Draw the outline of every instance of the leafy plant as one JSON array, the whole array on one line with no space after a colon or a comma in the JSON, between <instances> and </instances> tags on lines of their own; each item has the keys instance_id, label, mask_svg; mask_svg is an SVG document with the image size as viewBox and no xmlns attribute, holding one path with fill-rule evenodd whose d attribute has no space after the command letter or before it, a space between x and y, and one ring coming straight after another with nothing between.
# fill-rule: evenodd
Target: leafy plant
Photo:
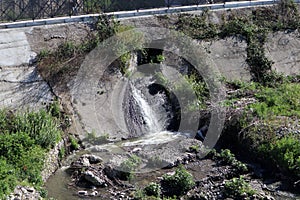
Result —
<instances>
[{"instance_id":1,"label":"leafy plant","mask_svg":"<svg viewBox=\"0 0 300 200\"><path fill-rule=\"evenodd\" d=\"M224 193L227 197L238 198L244 198L249 197L255 194L255 192L251 187L244 179L242 176L238 178L234 178L230 180L225 182L224 189Z\"/></svg>"},{"instance_id":2,"label":"leafy plant","mask_svg":"<svg viewBox=\"0 0 300 200\"><path fill-rule=\"evenodd\" d=\"M192 152L196 152L197 154L200 150L200 146L198 145L193 145L189 147L189 150Z\"/></svg>"},{"instance_id":3,"label":"leafy plant","mask_svg":"<svg viewBox=\"0 0 300 200\"><path fill-rule=\"evenodd\" d=\"M149 196L153 196L158 197L161 195L161 189L159 184L152 182L148 184L144 189L145 194Z\"/></svg>"},{"instance_id":4,"label":"leafy plant","mask_svg":"<svg viewBox=\"0 0 300 200\"><path fill-rule=\"evenodd\" d=\"M163 175L163 180L162 178L161 184L164 193L169 196L178 195L182 195L189 190L195 186L195 181L194 183L193 177L183 166L179 166L179 168L177 168L174 175L169 175L167 174Z\"/></svg>"},{"instance_id":5,"label":"leafy plant","mask_svg":"<svg viewBox=\"0 0 300 200\"><path fill-rule=\"evenodd\" d=\"M66 153L66 151L64 147L63 147L59 149L59 157L61 160L65 157Z\"/></svg>"},{"instance_id":6,"label":"leafy plant","mask_svg":"<svg viewBox=\"0 0 300 200\"><path fill-rule=\"evenodd\" d=\"M242 162L237 160L234 154L228 149L223 149L222 148L221 153L215 153L215 157L221 161L222 163L230 165L237 170L238 173L246 173L248 170L247 166L243 163Z\"/></svg>"},{"instance_id":7,"label":"leafy plant","mask_svg":"<svg viewBox=\"0 0 300 200\"><path fill-rule=\"evenodd\" d=\"M58 127L56 120L48 111L42 110L35 112L14 113L3 109L0 113L0 130L1 128L0 140L0 198L3 199L3 197L12 191L16 185L24 182L38 189L43 183L41 175L41 172L44 166L45 154L61 137L61 132Z\"/></svg>"},{"instance_id":8,"label":"leafy plant","mask_svg":"<svg viewBox=\"0 0 300 200\"><path fill-rule=\"evenodd\" d=\"M156 56L156 60L157 62L162 63L165 59L165 57L164 56L160 54L161 55L158 55Z\"/></svg>"},{"instance_id":9,"label":"leafy plant","mask_svg":"<svg viewBox=\"0 0 300 200\"><path fill-rule=\"evenodd\" d=\"M60 118L61 114L60 110L61 112L60 106L58 101L53 101L55 102L51 103L48 109L49 112L53 117Z\"/></svg>"},{"instance_id":10,"label":"leafy plant","mask_svg":"<svg viewBox=\"0 0 300 200\"><path fill-rule=\"evenodd\" d=\"M277 166L282 170L286 172L288 171L293 173L297 176L300 177L300 143L299 139L295 136L286 136L280 139L277 139L269 143L261 144L261 145L258 149L258 150L263 157L265 159L270 160Z\"/></svg>"},{"instance_id":11,"label":"leafy plant","mask_svg":"<svg viewBox=\"0 0 300 200\"><path fill-rule=\"evenodd\" d=\"M125 180L132 180L134 176L134 171L141 163L141 158L135 155L131 155L128 159L121 163L119 170L123 172L123 178L125 178Z\"/></svg>"},{"instance_id":12,"label":"leafy plant","mask_svg":"<svg viewBox=\"0 0 300 200\"><path fill-rule=\"evenodd\" d=\"M78 150L80 147L80 145L79 145L77 140L74 136L70 135L69 138L71 145L71 149Z\"/></svg>"},{"instance_id":13,"label":"leafy plant","mask_svg":"<svg viewBox=\"0 0 300 200\"><path fill-rule=\"evenodd\" d=\"M97 136L95 131L93 129L93 131L87 134L87 136L86 140L90 143L95 144L93 145L98 145L102 144L107 143L109 138L109 135L110 134L106 133L101 134L103 135Z\"/></svg>"},{"instance_id":14,"label":"leafy plant","mask_svg":"<svg viewBox=\"0 0 300 200\"><path fill-rule=\"evenodd\" d=\"M264 88L254 96L260 101L257 103L255 103L249 106L258 117L262 118L266 118L272 116L300 116L300 85L295 83L288 83L280 85L278 88Z\"/></svg>"},{"instance_id":15,"label":"leafy plant","mask_svg":"<svg viewBox=\"0 0 300 200\"><path fill-rule=\"evenodd\" d=\"M44 110L40 110L39 112L28 112L24 113L14 116L14 117L12 121L13 125L13 127L11 131L16 132L20 131L21 132L27 133L29 136L33 138L36 143L37 144L42 146L40 147L46 148L53 147L57 141L58 142L61 138L61 136L62 132L58 129L58 122L48 113Z\"/></svg>"}]
</instances>

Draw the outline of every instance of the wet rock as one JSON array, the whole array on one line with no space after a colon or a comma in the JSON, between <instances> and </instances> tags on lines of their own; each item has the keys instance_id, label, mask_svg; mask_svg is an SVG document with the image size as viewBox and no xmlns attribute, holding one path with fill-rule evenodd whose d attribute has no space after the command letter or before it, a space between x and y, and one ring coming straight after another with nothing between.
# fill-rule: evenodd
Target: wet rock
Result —
<instances>
[{"instance_id":1,"label":"wet rock","mask_svg":"<svg viewBox=\"0 0 300 200\"><path fill-rule=\"evenodd\" d=\"M84 176L85 180L86 180L92 183L93 185L98 186L104 186L105 182L106 181L96 175L91 171L86 171L85 173L84 171Z\"/></svg>"},{"instance_id":2,"label":"wet rock","mask_svg":"<svg viewBox=\"0 0 300 200\"><path fill-rule=\"evenodd\" d=\"M14 192L7 197L6 200L21 200L25 199L28 200L32 200L41 199L41 197L38 191L37 192L34 188L30 187L21 186L17 186L14 190Z\"/></svg>"},{"instance_id":3,"label":"wet rock","mask_svg":"<svg viewBox=\"0 0 300 200\"><path fill-rule=\"evenodd\" d=\"M94 155L90 155L86 154L87 155L83 155L82 158L84 158L88 159L89 163L92 164L96 164L102 162L103 162L102 158L98 156Z\"/></svg>"},{"instance_id":4,"label":"wet rock","mask_svg":"<svg viewBox=\"0 0 300 200\"><path fill-rule=\"evenodd\" d=\"M98 194L98 192L96 191L92 191L94 192L90 193L90 196L97 196Z\"/></svg>"},{"instance_id":5,"label":"wet rock","mask_svg":"<svg viewBox=\"0 0 300 200\"><path fill-rule=\"evenodd\" d=\"M78 191L78 195L83 196L87 196L88 194L88 192L86 191Z\"/></svg>"}]
</instances>

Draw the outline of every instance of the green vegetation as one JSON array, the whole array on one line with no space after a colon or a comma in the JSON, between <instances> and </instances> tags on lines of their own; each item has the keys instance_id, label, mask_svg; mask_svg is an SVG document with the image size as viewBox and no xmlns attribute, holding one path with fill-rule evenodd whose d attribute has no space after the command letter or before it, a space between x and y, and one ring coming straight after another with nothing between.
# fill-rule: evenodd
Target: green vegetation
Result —
<instances>
[{"instance_id":1,"label":"green vegetation","mask_svg":"<svg viewBox=\"0 0 300 200\"><path fill-rule=\"evenodd\" d=\"M79 69L87 54L101 44L101 49L109 48L119 57L115 62L119 69L123 74L129 75L128 68L128 63L131 57L131 53L126 51L131 48L138 49L142 48L143 35L139 32L127 34L121 34L124 32L133 28L134 27L122 25L116 20L106 15L100 15L97 22L94 25L94 33L89 35L86 39L80 43L77 43L73 41L67 41L63 43L54 51L50 52L46 50L41 51L38 57L38 70L42 77L51 85L59 85L60 88L68 90L67 82L76 76ZM108 47L105 40L115 35L115 42Z\"/></svg>"},{"instance_id":2,"label":"green vegetation","mask_svg":"<svg viewBox=\"0 0 300 200\"><path fill-rule=\"evenodd\" d=\"M197 15L180 14L174 28L196 39L207 40L218 38L224 38L230 36L235 36L239 37L247 42L247 57L246 62L248 63L250 72L254 81L262 83L264 85L270 85L274 84L274 74L271 69L273 63L265 56L264 44L266 40L267 33L280 30L296 30L300 24L300 16L296 4L291 0L283 0L273 7L267 7L253 10L250 15L239 15L233 12L229 12L224 15L221 23L217 24L212 23L209 19L209 11L204 11L201 16ZM160 17L159 20L168 20L170 19Z\"/></svg>"},{"instance_id":3,"label":"green vegetation","mask_svg":"<svg viewBox=\"0 0 300 200\"><path fill-rule=\"evenodd\" d=\"M108 133L104 133L101 135L97 137L96 133L93 129L93 131L89 133L88 134L85 140L86 140L90 143L94 145L98 145L108 143L109 135Z\"/></svg>"},{"instance_id":4,"label":"green vegetation","mask_svg":"<svg viewBox=\"0 0 300 200\"><path fill-rule=\"evenodd\" d=\"M190 36L193 38L198 39L210 39L214 38L218 36L219 29L218 25L208 22L208 10L207 10L200 16L192 16L189 14L180 14L177 23L175 24L177 29Z\"/></svg>"},{"instance_id":5,"label":"green vegetation","mask_svg":"<svg viewBox=\"0 0 300 200\"><path fill-rule=\"evenodd\" d=\"M148 184L144 189L144 191L147 196L152 196L159 197L161 194L161 186L159 184L152 182Z\"/></svg>"},{"instance_id":6,"label":"green vegetation","mask_svg":"<svg viewBox=\"0 0 300 200\"><path fill-rule=\"evenodd\" d=\"M59 149L59 157L61 161L66 155L66 151L64 147L63 147Z\"/></svg>"},{"instance_id":7,"label":"green vegetation","mask_svg":"<svg viewBox=\"0 0 300 200\"><path fill-rule=\"evenodd\" d=\"M168 196L178 195L182 195L189 190L195 186L195 181L194 183L193 177L183 166L179 166L176 170L174 175L170 175L166 174L164 175L162 181L161 180L161 185L163 189L163 192Z\"/></svg>"},{"instance_id":8,"label":"green vegetation","mask_svg":"<svg viewBox=\"0 0 300 200\"><path fill-rule=\"evenodd\" d=\"M51 112L43 110L36 112L13 113L6 110L1 110L0 113L0 175L1 178L0 183L0 198L3 199L5 195L10 193L18 183L28 184L38 189L42 186L43 183L41 173L44 163L44 159L45 153L61 139L61 132L58 127L58 119L52 116Z\"/></svg>"},{"instance_id":9,"label":"green vegetation","mask_svg":"<svg viewBox=\"0 0 300 200\"><path fill-rule=\"evenodd\" d=\"M281 85L277 88L273 88L265 87L254 96L260 101L249 106L258 117L264 119L277 116L295 116L300 117L300 85L295 83L286 83Z\"/></svg>"},{"instance_id":10,"label":"green vegetation","mask_svg":"<svg viewBox=\"0 0 300 200\"><path fill-rule=\"evenodd\" d=\"M277 166L282 170L286 172L289 172L300 178L300 142L299 137L293 136L294 135L289 135L279 139L273 139L275 140L267 143L264 143L259 146L258 150L261 155L266 161L270 161L276 166Z\"/></svg>"},{"instance_id":11,"label":"green vegetation","mask_svg":"<svg viewBox=\"0 0 300 200\"><path fill-rule=\"evenodd\" d=\"M240 161L236 159L235 155L228 149L222 149L220 153L218 153L214 150L213 150L210 152L209 152L208 156L211 157L222 164L228 165L232 166L235 170L237 174L242 174L248 172L248 169L246 165Z\"/></svg>"},{"instance_id":12,"label":"green vegetation","mask_svg":"<svg viewBox=\"0 0 300 200\"><path fill-rule=\"evenodd\" d=\"M79 145L77 140L74 136L70 135L69 138L71 144L70 148L71 146L71 150L78 150L80 147L80 145Z\"/></svg>"},{"instance_id":13,"label":"green vegetation","mask_svg":"<svg viewBox=\"0 0 300 200\"><path fill-rule=\"evenodd\" d=\"M225 182L224 191L225 196L239 199L245 199L254 195L255 193L255 192L251 187L244 179L242 176L238 178L233 178L230 180Z\"/></svg>"},{"instance_id":14,"label":"green vegetation","mask_svg":"<svg viewBox=\"0 0 300 200\"><path fill-rule=\"evenodd\" d=\"M193 145L189 147L189 151L197 153L200 152L200 146L198 145Z\"/></svg>"},{"instance_id":15,"label":"green vegetation","mask_svg":"<svg viewBox=\"0 0 300 200\"><path fill-rule=\"evenodd\" d=\"M141 158L135 155L131 155L128 159L121 163L119 169L122 173L122 178L124 178L126 180L132 180L134 177L134 170L138 168L138 167L141 163Z\"/></svg>"}]
</instances>

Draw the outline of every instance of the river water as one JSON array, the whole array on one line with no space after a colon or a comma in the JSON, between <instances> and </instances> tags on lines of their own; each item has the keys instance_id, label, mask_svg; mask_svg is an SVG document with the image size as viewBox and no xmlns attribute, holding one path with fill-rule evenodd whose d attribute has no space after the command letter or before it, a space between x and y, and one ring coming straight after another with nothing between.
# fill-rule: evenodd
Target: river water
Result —
<instances>
[{"instance_id":1,"label":"river water","mask_svg":"<svg viewBox=\"0 0 300 200\"><path fill-rule=\"evenodd\" d=\"M69 164L77 159L80 155L88 153L89 154L93 154L101 157L104 163L113 162L119 163L119 159L118 155L121 156L128 154L128 150L133 149L139 149L150 148L146 151L152 151L152 148L158 148L158 145L163 146L168 143L194 137L194 135L189 133L172 132L165 130L168 122L167 113L163 113L162 109L166 99L164 95L158 92L153 98L145 95L145 91L136 88L134 84L131 84L131 93L136 105L137 106L143 121L143 130L147 130L147 133L137 138L133 138L128 140L108 143L100 145L85 144L87 148L84 151L78 152L68 157L64 162L62 168L58 169L54 175L50 177L46 184L46 187L48 191L48 195L59 200L72 200L83 199L76 194L80 188L76 188L68 185L71 180L70 175L66 173L65 169L67 169ZM145 172L154 171L153 169L140 169L140 172ZM104 192L105 188L101 190ZM84 190L89 190L85 188ZM84 199L89 199L85 197Z\"/></svg>"}]
</instances>

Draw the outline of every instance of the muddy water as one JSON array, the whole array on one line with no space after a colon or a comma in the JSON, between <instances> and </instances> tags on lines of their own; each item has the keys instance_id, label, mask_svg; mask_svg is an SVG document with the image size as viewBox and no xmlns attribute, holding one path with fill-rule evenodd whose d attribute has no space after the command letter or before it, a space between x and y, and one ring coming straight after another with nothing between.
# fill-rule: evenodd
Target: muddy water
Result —
<instances>
[{"instance_id":1,"label":"muddy water","mask_svg":"<svg viewBox=\"0 0 300 200\"><path fill-rule=\"evenodd\" d=\"M55 174L49 178L46 184L46 187L48 191L48 196L51 197L52 197L58 200L75 200L82 199L78 197L77 192L75 192L74 188L69 187L68 185L70 182L70 177L65 171L66 167L60 168L62 169L57 170Z\"/></svg>"},{"instance_id":2,"label":"muddy water","mask_svg":"<svg viewBox=\"0 0 300 200\"><path fill-rule=\"evenodd\" d=\"M152 133L135 139L112 143L91 146L82 151L68 157L63 163L64 167L60 168L55 174L50 177L46 184L46 189L47 187L49 197L52 197L58 200L66 200L89 199L104 199L104 197L79 197L77 194L79 190L84 190L90 193L93 191L90 189L83 188L79 188L72 186L67 185L71 182L70 175L65 172L65 170L71 162L76 160L82 155L87 153L97 155L102 158L104 163L112 162L113 159L118 160L119 156L129 154L124 148L143 148L147 146L154 145L165 144L172 141L177 140L189 138L194 135L187 133L177 133L166 131L162 131L157 133ZM141 187L151 181L155 181L155 177L162 175L162 170L144 169L137 173L136 180L132 183ZM109 196L107 188L96 190L105 196ZM143 171L147 171L147 173L140 173Z\"/></svg>"}]
</instances>

